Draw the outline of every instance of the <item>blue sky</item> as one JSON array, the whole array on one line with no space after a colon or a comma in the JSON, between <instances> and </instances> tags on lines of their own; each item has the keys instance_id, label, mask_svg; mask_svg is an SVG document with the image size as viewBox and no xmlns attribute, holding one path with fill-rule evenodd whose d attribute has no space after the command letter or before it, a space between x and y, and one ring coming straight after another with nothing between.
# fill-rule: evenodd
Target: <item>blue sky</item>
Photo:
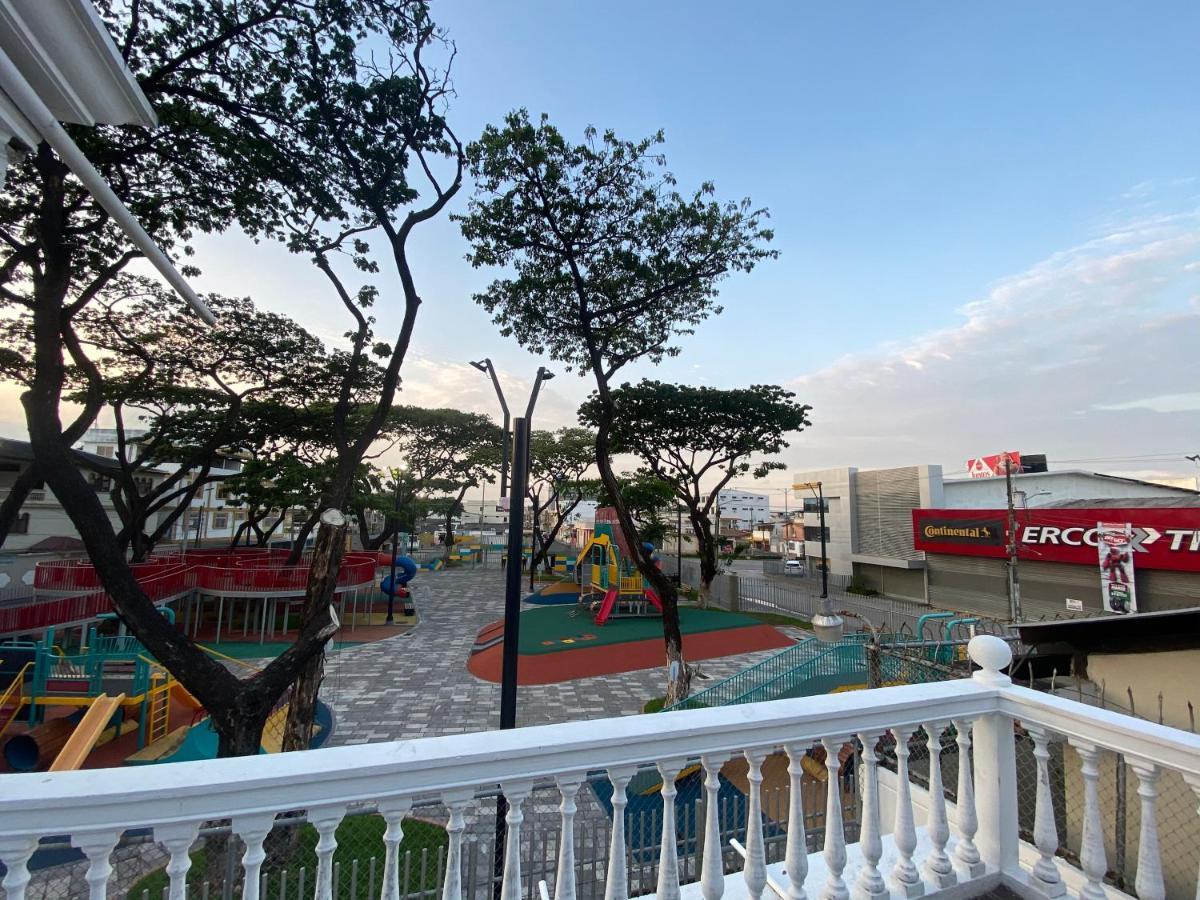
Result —
<instances>
[{"instance_id":1,"label":"blue sky","mask_svg":"<svg viewBox=\"0 0 1200 900\"><path fill-rule=\"evenodd\" d=\"M590 124L632 137L665 128L668 162L684 188L710 178L723 198L748 197L771 210L781 258L722 285L723 315L705 324L661 370L628 373L726 386L768 382L791 384L814 408L814 429L796 438L784 459L795 469L847 464L865 467L932 462L956 472L967 456L1009 449L1049 453L1052 460L1093 460L1102 471L1190 473L1180 454L1200 446L1200 139L1200 4L1189 2L824 3L604 2L458 0L434 5L458 46L452 123L468 139L518 105L546 114L571 137ZM461 361L490 354L515 395L525 392L538 362L498 335L469 296L490 278L463 262L465 247L454 225L444 220L424 229L416 243L423 306L406 378L408 400L493 410L487 383ZM201 288L253 295L332 337L345 329L316 274L282 252L229 236L200 243ZM539 424L566 424L589 385L561 376L544 396ZM384 278L379 331L395 325Z\"/></svg>"}]
</instances>

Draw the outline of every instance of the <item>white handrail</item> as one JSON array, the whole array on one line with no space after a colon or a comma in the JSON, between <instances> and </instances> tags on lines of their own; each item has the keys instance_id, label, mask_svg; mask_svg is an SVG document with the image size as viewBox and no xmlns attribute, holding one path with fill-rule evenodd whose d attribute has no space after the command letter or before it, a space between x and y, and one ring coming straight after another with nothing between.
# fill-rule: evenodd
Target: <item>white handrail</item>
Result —
<instances>
[{"instance_id":1,"label":"white handrail","mask_svg":"<svg viewBox=\"0 0 1200 900\"><path fill-rule=\"evenodd\" d=\"M828 735L921 724L934 709L940 718L971 717L999 710L999 692L969 679L856 692L851 702L842 694L682 712L536 726L512 730L330 748L315 752L176 763L169 766L109 769L101 780L93 772L35 773L0 776L0 836L39 832L54 833L79 829L229 817L333 803L351 803L391 796L577 773L674 757L695 758L703 754L740 752L748 747L817 740Z\"/></svg>"}]
</instances>

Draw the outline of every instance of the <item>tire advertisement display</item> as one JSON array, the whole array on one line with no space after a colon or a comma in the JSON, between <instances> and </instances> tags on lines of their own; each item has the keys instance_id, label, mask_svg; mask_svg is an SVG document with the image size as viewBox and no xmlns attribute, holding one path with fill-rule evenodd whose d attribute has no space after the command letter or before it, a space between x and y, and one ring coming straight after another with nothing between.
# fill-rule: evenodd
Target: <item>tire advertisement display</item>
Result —
<instances>
[{"instance_id":1,"label":"tire advertisement display","mask_svg":"<svg viewBox=\"0 0 1200 900\"><path fill-rule=\"evenodd\" d=\"M1133 535L1130 523L1109 523L1099 522L1096 529L1096 545L1098 550L1103 603L1106 611L1119 614L1136 613L1137 609L1133 551Z\"/></svg>"}]
</instances>

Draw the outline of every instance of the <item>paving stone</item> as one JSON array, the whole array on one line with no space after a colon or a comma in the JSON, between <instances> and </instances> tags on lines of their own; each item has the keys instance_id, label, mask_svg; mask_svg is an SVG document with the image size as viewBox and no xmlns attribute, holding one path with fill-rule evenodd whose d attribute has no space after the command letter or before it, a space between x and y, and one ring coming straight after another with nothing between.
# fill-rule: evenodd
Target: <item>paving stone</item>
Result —
<instances>
[{"instance_id":1,"label":"paving stone","mask_svg":"<svg viewBox=\"0 0 1200 900\"><path fill-rule=\"evenodd\" d=\"M503 574L496 569L422 573L413 584L420 622L407 634L346 648L328 656L321 698L333 708L337 723L329 745L413 738L499 728L500 685L478 680L465 667L478 630L503 616ZM518 722L520 726L638 714L646 700L663 692L665 675L663 667L552 684L518 687ZM698 668L713 683L777 651L765 651L698 662ZM803 632L783 628L795 638ZM702 689L707 682L700 680L695 687Z\"/></svg>"}]
</instances>

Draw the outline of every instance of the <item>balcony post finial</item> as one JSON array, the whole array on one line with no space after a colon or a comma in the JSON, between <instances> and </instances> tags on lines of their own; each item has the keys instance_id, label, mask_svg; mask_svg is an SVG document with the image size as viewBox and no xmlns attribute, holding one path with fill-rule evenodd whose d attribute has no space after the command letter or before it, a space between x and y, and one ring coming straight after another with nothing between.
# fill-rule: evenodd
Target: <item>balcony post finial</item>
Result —
<instances>
[{"instance_id":1,"label":"balcony post finial","mask_svg":"<svg viewBox=\"0 0 1200 900\"><path fill-rule=\"evenodd\" d=\"M1011 684L1011 678L1002 671L1012 661L1012 653L1007 642L993 635L981 634L972 638L968 644L967 651L971 660L980 667L980 671L974 672L971 678L984 684L997 685Z\"/></svg>"}]
</instances>

